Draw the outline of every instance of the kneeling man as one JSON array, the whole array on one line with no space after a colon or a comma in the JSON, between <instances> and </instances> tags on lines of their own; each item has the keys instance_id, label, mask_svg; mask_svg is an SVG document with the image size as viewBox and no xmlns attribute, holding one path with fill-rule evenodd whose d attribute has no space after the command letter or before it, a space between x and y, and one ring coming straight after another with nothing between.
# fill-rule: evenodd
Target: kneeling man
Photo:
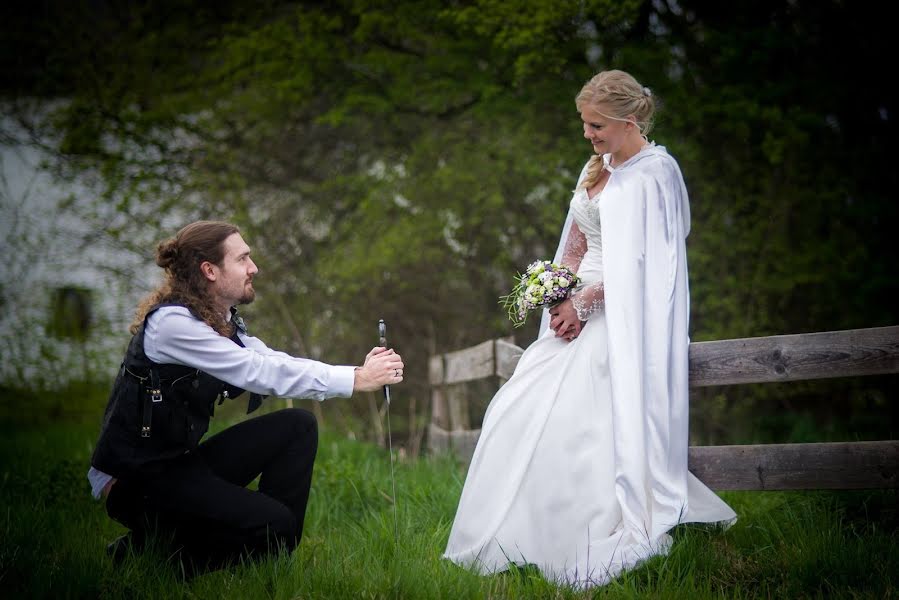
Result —
<instances>
[{"instance_id":1,"label":"kneeling man","mask_svg":"<svg viewBox=\"0 0 899 600\"><path fill-rule=\"evenodd\" d=\"M244 421L200 443L217 403L250 391L250 411L255 410L265 395L318 399L351 396L354 391L373 391L403 381L403 361L393 350L376 347L365 357L363 366L334 366L273 350L248 333L234 306L254 301L253 277L258 270L236 225L202 220L188 225L157 247L156 263L165 270L165 281L143 301L131 326L132 338L111 393L88 475L96 499L105 496L108 515L132 530L109 548L118 555L130 545L141 545L150 529L170 537L194 563L217 564L244 554L263 553L277 547L295 548L301 537L317 447L317 425L312 413L298 409L282 410ZM259 476L258 492L246 486Z\"/></svg>"}]
</instances>

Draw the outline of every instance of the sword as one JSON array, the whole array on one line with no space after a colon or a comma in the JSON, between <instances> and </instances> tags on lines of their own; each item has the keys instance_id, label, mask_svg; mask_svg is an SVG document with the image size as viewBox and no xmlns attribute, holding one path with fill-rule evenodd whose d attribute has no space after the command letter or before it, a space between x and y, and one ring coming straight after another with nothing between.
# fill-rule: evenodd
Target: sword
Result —
<instances>
[{"instance_id":1,"label":"sword","mask_svg":"<svg viewBox=\"0 0 899 600\"><path fill-rule=\"evenodd\" d=\"M390 389L389 385L383 385L383 393L386 404L386 416L388 436L388 446L390 457L390 463L392 487L393 512L394 522L395 544L398 545L398 527L397 510L396 489L394 467L394 459L392 451L392 438L390 422ZM385 321L381 319L378 324L379 338L379 346L383 347L387 346Z\"/></svg>"}]
</instances>

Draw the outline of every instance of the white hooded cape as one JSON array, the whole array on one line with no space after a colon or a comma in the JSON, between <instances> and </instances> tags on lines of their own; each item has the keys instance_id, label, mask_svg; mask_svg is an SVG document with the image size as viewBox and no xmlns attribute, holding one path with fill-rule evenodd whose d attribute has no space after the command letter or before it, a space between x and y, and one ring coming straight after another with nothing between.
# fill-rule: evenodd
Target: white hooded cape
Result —
<instances>
[{"instance_id":1,"label":"white hooded cape","mask_svg":"<svg viewBox=\"0 0 899 600\"><path fill-rule=\"evenodd\" d=\"M686 240L690 230L690 209L687 191L679 166L663 147L651 144L617 167L609 166L610 154L602 158L610 176L600 195L599 204L602 235L605 307L612 392L612 404L616 470L616 494L622 510L623 526L652 546L671 528L681 522L735 522L736 513L687 470L689 411L688 353L689 299ZM570 209L553 262L560 262L574 218ZM540 334L548 327L548 314L544 311ZM588 169L585 164L578 181L580 187Z\"/></svg>"}]
</instances>

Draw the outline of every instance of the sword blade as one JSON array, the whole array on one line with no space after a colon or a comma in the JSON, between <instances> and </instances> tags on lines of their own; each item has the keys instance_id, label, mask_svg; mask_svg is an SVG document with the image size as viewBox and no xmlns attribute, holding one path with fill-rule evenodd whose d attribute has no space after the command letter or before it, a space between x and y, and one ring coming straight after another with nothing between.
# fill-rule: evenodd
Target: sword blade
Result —
<instances>
[{"instance_id":1,"label":"sword blade","mask_svg":"<svg viewBox=\"0 0 899 600\"><path fill-rule=\"evenodd\" d=\"M394 458L392 450L392 436L390 422L390 407L389 388L385 385L385 396L387 403L387 408L386 412L387 418L388 446L390 457L390 464L392 488L393 508L395 543L398 547L398 527L397 506L396 485L394 467Z\"/></svg>"}]
</instances>

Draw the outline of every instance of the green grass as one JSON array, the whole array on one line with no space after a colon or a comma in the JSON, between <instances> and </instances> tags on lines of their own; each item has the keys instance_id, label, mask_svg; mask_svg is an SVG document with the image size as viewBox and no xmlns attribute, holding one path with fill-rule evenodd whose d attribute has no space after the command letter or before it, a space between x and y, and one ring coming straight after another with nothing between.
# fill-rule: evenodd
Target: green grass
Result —
<instances>
[{"instance_id":1,"label":"green grass","mask_svg":"<svg viewBox=\"0 0 899 600\"><path fill-rule=\"evenodd\" d=\"M101 504L91 499L85 474L96 427L80 425L57 425L21 430L0 428L0 597L219 598L881 598L899 597L896 585L899 562L899 519L896 492L724 493L741 518L729 531L687 525L677 528L672 552L620 577L607 586L582 593L555 586L528 569L482 578L441 560L465 471L449 459L429 459L397 464L399 543L395 544L387 451L323 432L303 540L296 552L183 580L158 549L130 557L116 569L105 553L105 544L125 530L107 518Z\"/></svg>"}]
</instances>

